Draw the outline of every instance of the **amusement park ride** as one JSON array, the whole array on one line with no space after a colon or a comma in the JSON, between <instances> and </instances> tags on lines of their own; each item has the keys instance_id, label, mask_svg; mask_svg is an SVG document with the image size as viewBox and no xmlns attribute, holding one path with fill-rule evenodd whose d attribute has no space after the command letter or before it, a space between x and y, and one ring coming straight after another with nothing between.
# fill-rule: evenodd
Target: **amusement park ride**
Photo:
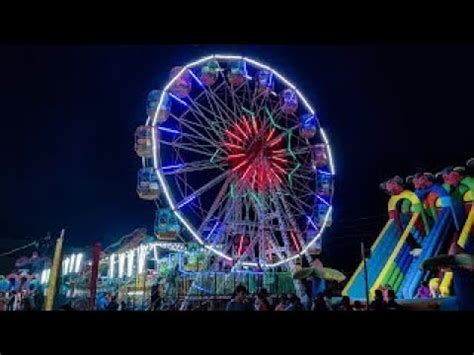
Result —
<instances>
[{"instance_id":1,"label":"amusement park ride","mask_svg":"<svg viewBox=\"0 0 474 355\"><path fill-rule=\"evenodd\" d=\"M134 147L143 167L138 171L137 194L141 199L152 202L156 209L153 235L147 235L146 230L136 230L102 251L97 244L90 252L61 255L62 268L43 268L39 282L48 289L61 273L61 285L73 295L87 294L94 310L95 292L120 291L123 299L138 295L143 306L151 289L160 284L163 299L181 299L181 309L186 309L193 295L229 297L237 283L245 283L252 293L264 285L272 293L304 293L302 282L296 277L297 273L318 279L311 271L328 272L318 260L324 230L331 225L335 169L328 138L314 110L302 93L287 79L270 67L246 56L211 55L171 70L169 80L163 88L149 92L146 108L146 123L136 129ZM421 270L425 262L440 254L474 253L473 222L474 175L465 173L462 168L447 168L435 176L420 172L404 181L397 176L380 185L389 196L388 220L372 247L365 270L362 262L342 292L354 299L366 300L367 287L371 297L382 286L390 286L400 299L414 299L420 282L427 281L436 286L444 297L450 295L456 280L451 271L446 269L437 272ZM474 160L470 159L467 167L474 170ZM404 187L411 184L414 192Z\"/></svg>"},{"instance_id":2,"label":"amusement park ride","mask_svg":"<svg viewBox=\"0 0 474 355\"><path fill-rule=\"evenodd\" d=\"M388 220L371 248L371 256L367 263L370 293L372 297L376 289L390 286L396 293L399 300L411 300L416 298L417 289L424 280L429 284L432 291L443 297L452 296L453 271L441 268L435 271L425 269L424 264L432 258L439 255L470 255L474 254L474 242L472 237L474 233L474 210L473 206L474 186L474 178L472 172L467 174L464 167L449 167L435 175L428 173L419 173L406 179L406 184L413 186L414 191L405 188L403 179L397 176L380 185L391 196L388 203ZM354 299L365 299L363 264L362 262L342 292ZM470 159L467 164L467 168L474 168L474 160Z\"/></svg>"},{"instance_id":3,"label":"amusement park ride","mask_svg":"<svg viewBox=\"0 0 474 355\"><path fill-rule=\"evenodd\" d=\"M313 262L312 255L320 253L322 232L331 224L332 201L335 170L328 139L314 110L299 90L281 74L270 67L247 57L220 55L211 55L171 70L169 82L160 90L150 91L147 103L147 117L145 125L138 127L135 134L135 151L142 160L143 167L138 173L137 192L140 198L156 202L155 236L160 240L172 240L180 236L199 244L215 262L223 262L234 270L244 269L258 271L279 267L294 270L295 266Z\"/></svg>"}]
</instances>

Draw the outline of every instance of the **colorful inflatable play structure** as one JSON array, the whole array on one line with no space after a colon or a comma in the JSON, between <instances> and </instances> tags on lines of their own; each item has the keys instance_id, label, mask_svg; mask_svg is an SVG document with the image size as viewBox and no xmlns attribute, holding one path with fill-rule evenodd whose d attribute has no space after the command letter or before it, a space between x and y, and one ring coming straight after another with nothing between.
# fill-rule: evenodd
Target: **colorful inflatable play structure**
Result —
<instances>
[{"instance_id":1,"label":"colorful inflatable play structure","mask_svg":"<svg viewBox=\"0 0 474 355\"><path fill-rule=\"evenodd\" d=\"M473 226L474 216L473 200L474 194L474 175L463 167L448 167L435 175L425 172L419 172L412 176L407 177L405 181L399 176L390 179L379 186L390 196L388 203L388 219L372 246L369 256L366 260L369 298L372 299L376 289L393 288L399 300L409 300L421 297L418 291L422 284L430 288L431 297L443 297L452 296L460 293L455 286L456 282L453 278L453 272L448 269L437 269L427 270L422 268L423 262L438 255L474 254L474 230ZM346 285L342 293L354 299L366 300L366 283L363 263L362 261ZM473 164L469 160L468 167Z\"/></svg>"}]
</instances>

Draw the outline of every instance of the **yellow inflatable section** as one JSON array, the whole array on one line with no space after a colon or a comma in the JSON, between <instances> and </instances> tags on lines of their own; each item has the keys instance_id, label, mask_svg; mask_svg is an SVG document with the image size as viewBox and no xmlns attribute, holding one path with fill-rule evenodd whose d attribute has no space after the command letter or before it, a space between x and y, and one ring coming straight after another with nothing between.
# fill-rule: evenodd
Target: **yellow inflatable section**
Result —
<instances>
[{"instance_id":1,"label":"yellow inflatable section","mask_svg":"<svg viewBox=\"0 0 474 355\"><path fill-rule=\"evenodd\" d=\"M412 216L408 225L404 230L402 235L399 240L390 256L382 270L378 276L372 287L369 292L372 298L374 297L375 290L377 290L388 271L395 260L403 245L410 233L420 215L419 211L412 214Z\"/></svg>"},{"instance_id":2,"label":"yellow inflatable section","mask_svg":"<svg viewBox=\"0 0 474 355\"><path fill-rule=\"evenodd\" d=\"M412 204L412 206L414 206L420 203L420 201L416 194L414 192L407 190L402 191L399 195L395 195L391 197L388 203L388 210L389 212L395 210L396 210L397 204L400 200L404 199L408 199Z\"/></svg>"},{"instance_id":3,"label":"yellow inflatable section","mask_svg":"<svg viewBox=\"0 0 474 355\"><path fill-rule=\"evenodd\" d=\"M352 286L359 273L362 272L363 264L363 260L358 266L356 270L342 291L342 295L344 296L348 295L348 291ZM382 230L379 234L377 238L371 247L371 252L374 252L375 249L378 244L382 239L388 229L392 223L395 223L393 219L389 219L386 223Z\"/></svg>"}]
</instances>

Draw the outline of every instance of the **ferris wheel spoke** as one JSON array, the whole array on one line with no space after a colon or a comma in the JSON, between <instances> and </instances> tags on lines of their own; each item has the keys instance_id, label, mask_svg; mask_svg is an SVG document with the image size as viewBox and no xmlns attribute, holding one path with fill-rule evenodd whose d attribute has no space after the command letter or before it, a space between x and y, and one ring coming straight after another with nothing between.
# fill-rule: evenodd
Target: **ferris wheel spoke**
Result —
<instances>
[{"instance_id":1,"label":"ferris wheel spoke","mask_svg":"<svg viewBox=\"0 0 474 355\"><path fill-rule=\"evenodd\" d=\"M285 215L289 223L292 227L295 232L300 244L300 248L304 243L302 233L298 225L291 212L286 200L282 194L278 194L278 196L282 204L283 208L285 212Z\"/></svg>"},{"instance_id":2,"label":"ferris wheel spoke","mask_svg":"<svg viewBox=\"0 0 474 355\"><path fill-rule=\"evenodd\" d=\"M175 178L176 184L178 187L178 189L182 196L186 196L190 194L193 194L195 190L187 182L186 176L182 177L183 176L176 175ZM195 199L188 205L196 216L199 216L199 212L196 210L198 209L202 210L202 207L199 200L198 198L198 204L197 209L194 203L197 200ZM181 185L183 185L184 189L182 188Z\"/></svg>"},{"instance_id":3,"label":"ferris wheel spoke","mask_svg":"<svg viewBox=\"0 0 474 355\"><path fill-rule=\"evenodd\" d=\"M183 116L178 117L173 115L171 115L179 124L184 123L185 123L187 127L191 126L191 127L195 128L194 133L195 133L197 129L197 132L205 132L207 136L203 137L200 133L199 135L199 139L201 139L215 141L215 136L216 132L213 131L215 130L211 130L200 122L189 120ZM191 137L196 137L188 132L180 132L180 136Z\"/></svg>"},{"instance_id":4,"label":"ferris wheel spoke","mask_svg":"<svg viewBox=\"0 0 474 355\"><path fill-rule=\"evenodd\" d=\"M219 110L214 108L210 98L212 92L206 90L205 96L208 107L206 107L205 103L201 103L198 101L194 101L194 105L199 112L207 121L210 126L217 126L221 130L225 129L228 125L228 121L224 118ZM210 120L208 116L212 117L214 119Z\"/></svg>"},{"instance_id":5,"label":"ferris wheel spoke","mask_svg":"<svg viewBox=\"0 0 474 355\"><path fill-rule=\"evenodd\" d=\"M213 101L217 108L221 113L222 114L227 117L230 122L235 122L237 121L241 118L232 111L227 105L222 99L222 98L215 94L214 92L210 91L210 99Z\"/></svg>"},{"instance_id":6,"label":"ferris wheel spoke","mask_svg":"<svg viewBox=\"0 0 474 355\"><path fill-rule=\"evenodd\" d=\"M186 127L188 130L193 132L194 134L182 132L180 136L187 137L197 139L199 139L208 143L216 148L220 148L219 143L219 142L210 137L205 137L196 129L189 123L186 120L182 119L178 121L182 126Z\"/></svg>"},{"instance_id":7,"label":"ferris wheel spoke","mask_svg":"<svg viewBox=\"0 0 474 355\"><path fill-rule=\"evenodd\" d=\"M276 195L272 200L273 204L275 208L275 214L278 222L278 226L279 226L283 244L285 249L289 251L290 249L290 242L288 237L287 232L288 229L284 219L282 216L282 211L279 203L276 197Z\"/></svg>"},{"instance_id":8,"label":"ferris wheel spoke","mask_svg":"<svg viewBox=\"0 0 474 355\"><path fill-rule=\"evenodd\" d=\"M305 215L306 214L304 206L307 209L311 210L312 206L306 203L302 200L303 197L308 196L314 196L314 192L311 193L311 194L299 191L298 189L290 188L285 188L287 187L279 189L281 190L277 193L279 193L283 194L292 198L290 199L297 205L292 207L296 208L295 209L295 211L298 211L301 215Z\"/></svg>"},{"instance_id":9,"label":"ferris wheel spoke","mask_svg":"<svg viewBox=\"0 0 474 355\"><path fill-rule=\"evenodd\" d=\"M200 124L205 128L207 132L212 132L213 136L220 137L220 133L222 129L219 124L223 122L222 121L217 113L208 109L202 105L197 101L191 100L192 104L192 108L191 113ZM206 98L208 97L208 93L206 90Z\"/></svg>"},{"instance_id":10,"label":"ferris wheel spoke","mask_svg":"<svg viewBox=\"0 0 474 355\"><path fill-rule=\"evenodd\" d=\"M232 215L234 212L237 199L230 198L228 201L228 206L225 210L221 211L224 213L224 217L221 223L222 227L218 232L215 238L213 238L212 245L213 247L221 241L222 237L226 235L227 233L228 228L231 223L229 223L229 221L232 217Z\"/></svg>"},{"instance_id":11,"label":"ferris wheel spoke","mask_svg":"<svg viewBox=\"0 0 474 355\"><path fill-rule=\"evenodd\" d=\"M180 201L180 202L176 204L176 208L178 209L182 207L214 186L225 178L231 172L228 170L223 173L208 182L198 189L194 191L191 195L187 196Z\"/></svg>"},{"instance_id":12,"label":"ferris wheel spoke","mask_svg":"<svg viewBox=\"0 0 474 355\"><path fill-rule=\"evenodd\" d=\"M202 231L217 210L219 206L221 206L230 183L232 179L231 176L228 176L222 186L219 192L213 202L206 216L202 222L199 228L199 231Z\"/></svg>"},{"instance_id":13,"label":"ferris wheel spoke","mask_svg":"<svg viewBox=\"0 0 474 355\"><path fill-rule=\"evenodd\" d=\"M196 145L200 148L194 148L187 144L178 143L176 142L171 142L163 140L160 140L160 143L170 146L176 149L180 149L185 150L207 156L211 158L215 155L215 152L210 152L204 149L202 149L203 147L199 145Z\"/></svg>"},{"instance_id":14,"label":"ferris wheel spoke","mask_svg":"<svg viewBox=\"0 0 474 355\"><path fill-rule=\"evenodd\" d=\"M218 164L216 163L210 163L209 160L202 160L200 161L194 161L192 162L173 165L160 167L159 171L161 171L163 175L168 175L183 174L191 172L205 170L221 168L227 165L224 161Z\"/></svg>"}]
</instances>

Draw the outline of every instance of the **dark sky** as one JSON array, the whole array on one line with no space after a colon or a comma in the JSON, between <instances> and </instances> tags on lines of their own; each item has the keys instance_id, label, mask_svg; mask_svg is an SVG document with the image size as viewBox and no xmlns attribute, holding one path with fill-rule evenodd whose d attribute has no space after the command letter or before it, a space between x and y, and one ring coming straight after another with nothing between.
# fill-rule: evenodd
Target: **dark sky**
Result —
<instances>
[{"instance_id":1,"label":"dark sky","mask_svg":"<svg viewBox=\"0 0 474 355\"><path fill-rule=\"evenodd\" d=\"M268 63L295 82L316 107L333 147L337 176L333 230L325 241L327 253L334 265L352 264L359 236L343 228L359 217L385 214L387 198L378 190L378 183L395 174L406 176L420 165L436 172L449 163L463 164L467 158L474 155L474 105L474 45L466 44L412 44L281 46L213 46L209 45L145 46L0 46L0 97L2 122L1 159L0 238L42 237L48 231L55 233L65 226L68 244L80 246L99 240L106 244L140 226L151 228L154 212L153 205L137 198L135 191L136 172L141 163L133 151L133 135L135 127L143 122L147 91L164 85L171 67L213 52L243 54ZM378 229L384 222L383 218L374 221L372 227Z\"/></svg>"}]
</instances>

